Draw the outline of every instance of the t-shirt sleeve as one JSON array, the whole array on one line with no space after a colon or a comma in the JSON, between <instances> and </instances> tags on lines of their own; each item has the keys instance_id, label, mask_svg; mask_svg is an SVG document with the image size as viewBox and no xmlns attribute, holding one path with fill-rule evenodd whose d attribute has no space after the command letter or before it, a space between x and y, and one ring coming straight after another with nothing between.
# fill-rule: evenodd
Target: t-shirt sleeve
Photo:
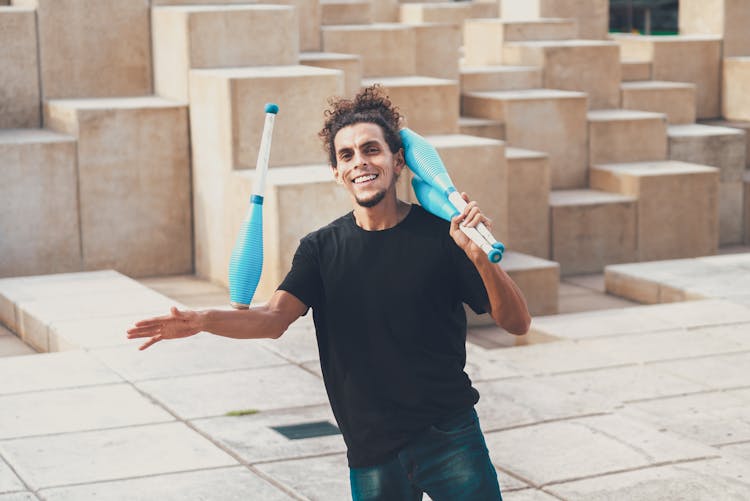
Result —
<instances>
[{"instance_id":1,"label":"t-shirt sleeve","mask_svg":"<svg viewBox=\"0 0 750 501\"><path fill-rule=\"evenodd\" d=\"M475 266L463 250L449 237L449 243L456 276L456 282L461 301L467 304L475 313L480 314L487 313L489 304L489 299L484 284L478 271Z\"/></svg>"},{"instance_id":2,"label":"t-shirt sleeve","mask_svg":"<svg viewBox=\"0 0 750 501\"><path fill-rule=\"evenodd\" d=\"M322 283L319 264L314 246L308 238L302 239L295 253L290 270L278 288L278 290L283 290L292 294L309 307L315 307L321 297L322 289Z\"/></svg>"}]
</instances>

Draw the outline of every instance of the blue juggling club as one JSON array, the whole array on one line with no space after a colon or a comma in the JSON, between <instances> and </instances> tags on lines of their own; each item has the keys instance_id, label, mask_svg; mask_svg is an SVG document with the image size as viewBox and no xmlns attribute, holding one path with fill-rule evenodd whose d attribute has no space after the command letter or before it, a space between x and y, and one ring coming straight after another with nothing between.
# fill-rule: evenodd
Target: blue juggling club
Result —
<instances>
[{"instance_id":1,"label":"blue juggling club","mask_svg":"<svg viewBox=\"0 0 750 501\"><path fill-rule=\"evenodd\" d=\"M229 285L231 306L237 309L248 309L259 283L263 264L263 233L262 228L265 181L269 161L272 133L276 115L279 109L278 105L270 103L265 105L265 119L256 166L256 177L247 214L242 224L230 259L229 270Z\"/></svg>"}]
</instances>

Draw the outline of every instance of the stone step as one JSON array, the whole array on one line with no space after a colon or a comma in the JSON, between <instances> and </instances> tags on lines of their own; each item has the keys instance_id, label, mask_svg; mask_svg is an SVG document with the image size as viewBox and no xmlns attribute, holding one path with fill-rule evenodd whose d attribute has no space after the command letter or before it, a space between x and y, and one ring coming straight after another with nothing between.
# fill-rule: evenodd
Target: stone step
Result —
<instances>
[{"instance_id":1,"label":"stone step","mask_svg":"<svg viewBox=\"0 0 750 501\"><path fill-rule=\"evenodd\" d=\"M81 255L83 270L114 269L132 276L184 273L191 271L193 264L192 244L190 151L187 104L154 97L72 100L48 100L44 110L45 122L51 129L77 137L78 206L80 211Z\"/></svg>"},{"instance_id":2,"label":"stone step","mask_svg":"<svg viewBox=\"0 0 750 501\"><path fill-rule=\"evenodd\" d=\"M416 65L416 75L455 80L459 80L459 63L461 47L461 32L459 27L452 24L436 23L413 24L416 44L414 48Z\"/></svg>"},{"instance_id":3,"label":"stone step","mask_svg":"<svg viewBox=\"0 0 750 501\"><path fill-rule=\"evenodd\" d=\"M537 67L517 66L490 65L488 66L465 66L460 68L460 84L461 92L488 91L500 91L542 88L542 69Z\"/></svg>"},{"instance_id":4,"label":"stone step","mask_svg":"<svg viewBox=\"0 0 750 501\"><path fill-rule=\"evenodd\" d=\"M588 112L589 136L589 165L606 163L646 161L667 159L668 144L667 139L667 126L665 114L642 111L614 109L612 110L597 110Z\"/></svg>"},{"instance_id":5,"label":"stone step","mask_svg":"<svg viewBox=\"0 0 750 501\"><path fill-rule=\"evenodd\" d=\"M362 82L362 86L369 86L376 83L382 84L387 90L388 96L394 103L398 103L400 113L405 117L407 126L422 135L435 134L449 134L458 132L459 107L459 96L458 83L454 80L449 80L418 76L409 76L405 77L387 77L371 80L366 78Z\"/></svg>"},{"instance_id":6,"label":"stone step","mask_svg":"<svg viewBox=\"0 0 750 501\"><path fill-rule=\"evenodd\" d=\"M36 13L39 47L41 92L43 99L138 96L152 93L152 76L149 25L149 2L91 2L87 0L73 0L62 2L55 0L14 0L13 5L35 7Z\"/></svg>"},{"instance_id":7,"label":"stone step","mask_svg":"<svg viewBox=\"0 0 750 501\"><path fill-rule=\"evenodd\" d=\"M750 169L750 121L740 121L718 120L708 120L699 122L704 125L723 127L731 128L745 131L746 147L746 151L745 155L746 163L746 169Z\"/></svg>"},{"instance_id":8,"label":"stone step","mask_svg":"<svg viewBox=\"0 0 750 501\"><path fill-rule=\"evenodd\" d=\"M4 69L0 73L0 129L25 128L38 128L41 124L37 36L35 12L32 8L0 7L0 67Z\"/></svg>"},{"instance_id":9,"label":"stone step","mask_svg":"<svg viewBox=\"0 0 750 501\"><path fill-rule=\"evenodd\" d=\"M498 2L468 0L460 2L438 2L432 1L408 3L403 1L399 7L399 18L401 23L411 24L430 23L444 23L457 25L462 28L467 20L483 18L496 18L499 14L499 6Z\"/></svg>"},{"instance_id":10,"label":"stone step","mask_svg":"<svg viewBox=\"0 0 750 501\"><path fill-rule=\"evenodd\" d=\"M330 96L343 94L344 87L342 71L306 66L282 66L207 70L192 70L190 76L190 105L193 178L193 202L195 247L195 271L199 276L208 278L223 277L227 274L225 263L232 249L224 244L229 237L222 221L226 219L228 209L224 201L231 185L230 172L234 169L254 169L264 122L262 110L267 102L275 102L281 107L275 124L269 162L270 171L283 166L318 164L328 163L328 159L317 135L321 126L322 112Z\"/></svg>"},{"instance_id":11,"label":"stone step","mask_svg":"<svg viewBox=\"0 0 750 501\"><path fill-rule=\"evenodd\" d=\"M743 209L744 231L744 245L750 245L750 170L746 170L743 176Z\"/></svg>"},{"instance_id":12,"label":"stone step","mask_svg":"<svg viewBox=\"0 0 750 501\"><path fill-rule=\"evenodd\" d=\"M352 97L361 89L362 73L362 65L361 58L356 55L348 54L317 52L302 52L299 57L299 64L301 65L338 70L342 71L344 76L344 95L348 97Z\"/></svg>"},{"instance_id":13,"label":"stone step","mask_svg":"<svg viewBox=\"0 0 750 501\"><path fill-rule=\"evenodd\" d=\"M341 25L372 24L373 20L372 0L320 0L321 21L321 25L325 26L332 25Z\"/></svg>"},{"instance_id":14,"label":"stone step","mask_svg":"<svg viewBox=\"0 0 750 501\"><path fill-rule=\"evenodd\" d=\"M571 18L576 19L578 26L578 36L587 39L606 39L608 35L609 19L609 0L574 1L548 0L528 0L524 1L512 0L500 0L500 11L504 19L518 19L522 20L544 18Z\"/></svg>"},{"instance_id":15,"label":"stone step","mask_svg":"<svg viewBox=\"0 0 750 501\"><path fill-rule=\"evenodd\" d=\"M572 19L561 19L557 18L543 19L509 20L504 17L500 19L467 19L464 24L464 41L465 63L469 65L495 65L504 63L503 48L505 43L512 42L538 40L563 40L576 38L578 33L576 21Z\"/></svg>"},{"instance_id":16,"label":"stone step","mask_svg":"<svg viewBox=\"0 0 750 501\"><path fill-rule=\"evenodd\" d=\"M540 152L510 147L506 147L506 158L508 173L508 225L506 246L515 251L545 259L549 258L549 214L548 201L550 190L550 171L548 154Z\"/></svg>"},{"instance_id":17,"label":"stone step","mask_svg":"<svg viewBox=\"0 0 750 501\"><path fill-rule=\"evenodd\" d=\"M550 245L550 258L559 263L562 276L589 273L600 273L609 264L635 261L637 257L637 210L637 201L636 197L593 190L554 190L549 195Z\"/></svg>"},{"instance_id":18,"label":"stone step","mask_svg":"<svg viewBox=\"0 0 750 501\"><path fill-rule=\"evenodd\" d=\"M76 140L71 136L41 129L0 129L0 197L3 215L0 219L0 277L31 275L71 271L79 271L81 267L81 241L78 212L78 193L76 163Z\"/></svg>"},{"instance_id":19,"label":"stone step","mask_svg":"<svg viewBox=\"0 0 750 501\"><path fill-rule=\"evenodd\" d=\"M587 186L588 142L586 93L549 89L532 89L528 90L485 92L470 92L462 94L462 113L467 116L493 119L505 124L507 145L549 153L551 184L552 189L582 188Z\"/></svg>"},{"instance_id":20,"label":"stone step","mask_svg":"<svg viewBox=\"0 0 750 501\"><path fill-rule=\"evenodd\" d=\"M744 56L750 54L750 33L747 28L750 23L750 11L745 2L730 0L719 0L715 2L707 2L699 0L680 0L678 12L679 33L687 35L713 34L722 37L723 41L722 45L723 57Z\"/></svg>"},{"instance_id":21,"label":"stone step","mask_svg":"<svg viewBox=\"0 0 750 501\"><path fill-rule=\"evenodd\" d=\"M628 82L650 80L652 71L651 68L651 63L648 61L621 61L620 65L621 69L621 82Z\"/></svg>"},{"instance_id":22,"label":"stone step","mask_svg":"<svg viewBox=\"0 0 750 501\"><path fill-rule=\"evenodd\" d=\"M709 35L684 35L650 36L623 34L612 34L611 38L619 44L622 60L651 61L652 69L651 79L663 81L693 83L696 87L696 114L698 118L715 118L720 115L721 37Z\"/></svg>"},{"instance_id":23,"label":"stone step","mask_svg":"<svg viewBox=\"0 0 750 501\"><path fill-rule=\"evenodd\" d=\"M688 83L656 81L641 81L625 82L621 84L621 107L625 109L649 111L663 113L667 116L668 124L687 124L694 123L696 118L695 85Z\"/></svg>"},{"instance_id":24,"label":"stone step","mask_svg":"<svg viewBox=\"0 0 750 501\"><path fill-rule=\"evenodd\" d=\"M608 109L618 107L620 102L619 87L621 82L619 50L616 43L609 41L587 40L568 40L556 41L507 42L503 47L503 63L511 65L527 65L541 67L543 72L543 87L586 92L589 97L589 108L594 109Z\"/></svg>"},{"instance_id":25,"label":"stone step","mask_svg":"<svg viewBox=\"0 0 750 501\"><path fill-rule=\"evenodd\" d=\"M299 42L296 13L292 7L273 5L197 5L185 6L153 7L151 24L154 67L154 88L156 93L165 97L182 100L188 100L188 71L195 68L218 68L267 65L291 65L297 63Z\"/></svg>"},{"instance_id":26,"label":"stone step","mask_svg":"<svg viewBox=\"0 0 750 501\"><path fill-rule=\"evenodd\" d=\"M496 120L468 117L459 117L458 125L460 134L501 140L505 140L505 125Z\"/></svg>"},{"instance_id":27,"label":"stone step","mask_svg":"<svg viewBox=\"0 0 750 501\"><path fill-rule=\"evenodd\" d=\"M362 57L363 76L368 77L417 75L416 44L416 33L413 27L401 24L391 23L375 23L366 25L325 26L321 28L322 46L325 52L353 53ZM398 57L393 57L394 53L398 53Z\"/></svg>"},{"instance_id":28,"label":"stone step","mask_svg":"<svg viewBox=\"0 0 750 501\"><path fill-rule=\"evenodd\" d=\"M746 121L750 120L750 97L748 97L747 89L750 88L750 57L730 57L723 60L723 79L721 109L723 117L729 120L737 120Z\"/></svg>"},{"instance_id":29,"label":"stone step","mask_svg":"<svg viewBox=\"0 0 750 501\"><path fill-rule=\"evenodd\" d=\"M637 197L638 201L637 208L637 261L681 258L715 254L718 249L719 233L719 170L713 167L676 161L657 161L592 166L590 172L590 188Z\"/></svg>"},{"instance_id":30,"label":"stone step","mask_svg":"<svg viewBox=\"0 0 750 501\"><path fill-rule=\"evenodd\" d=\"M742 177L745 171L746 159L746 135L743 130L705 125L691 124L668 127L669 159L718 167L720 174L719 197L719 245L743 244L744 231L743 224L743 190Z\"/></svg>"}]
</instances>

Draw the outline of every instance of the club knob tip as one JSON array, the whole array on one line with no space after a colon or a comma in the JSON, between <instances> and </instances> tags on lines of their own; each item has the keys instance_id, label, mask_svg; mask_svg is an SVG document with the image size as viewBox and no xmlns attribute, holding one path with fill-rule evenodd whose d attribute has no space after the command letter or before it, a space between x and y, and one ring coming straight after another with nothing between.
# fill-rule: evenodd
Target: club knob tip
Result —
<instances>
[{"instance_id":1,"label":"club knob tip","mask_svg":"<svg viewBox=\"0 0 750 501\"><path fill-rule=\"evenodd\" d=\"M277 114L279 110L279 106L277 104L273 103L267 103L265 106L265 113L268 113Z\"/></svg>"}]
</instances>

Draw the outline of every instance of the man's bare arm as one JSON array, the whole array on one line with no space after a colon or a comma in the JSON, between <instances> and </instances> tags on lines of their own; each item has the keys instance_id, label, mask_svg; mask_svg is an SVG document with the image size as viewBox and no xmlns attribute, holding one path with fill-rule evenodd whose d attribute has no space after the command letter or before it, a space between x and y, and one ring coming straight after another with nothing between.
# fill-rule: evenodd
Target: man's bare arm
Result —
<instances>
[{"instance_id":1,"label":"man's bare arm","mask_svg":"<svg viewBox=\"0 0 750 501\"><path fill-rule=\"evenodd\" d=\"M213 334L237 339L278 338L284 333L290 324L306 312L307 306L292 294L278 290L272 297L268 303L252 307L246 310L212 310L198 311L171 309L170 314L137 322L127 333L128 339L149 338L139 349L143 350L164 339L175 339L188 337L200 332L208 332Z\"/></svg>"}]
</instances>

